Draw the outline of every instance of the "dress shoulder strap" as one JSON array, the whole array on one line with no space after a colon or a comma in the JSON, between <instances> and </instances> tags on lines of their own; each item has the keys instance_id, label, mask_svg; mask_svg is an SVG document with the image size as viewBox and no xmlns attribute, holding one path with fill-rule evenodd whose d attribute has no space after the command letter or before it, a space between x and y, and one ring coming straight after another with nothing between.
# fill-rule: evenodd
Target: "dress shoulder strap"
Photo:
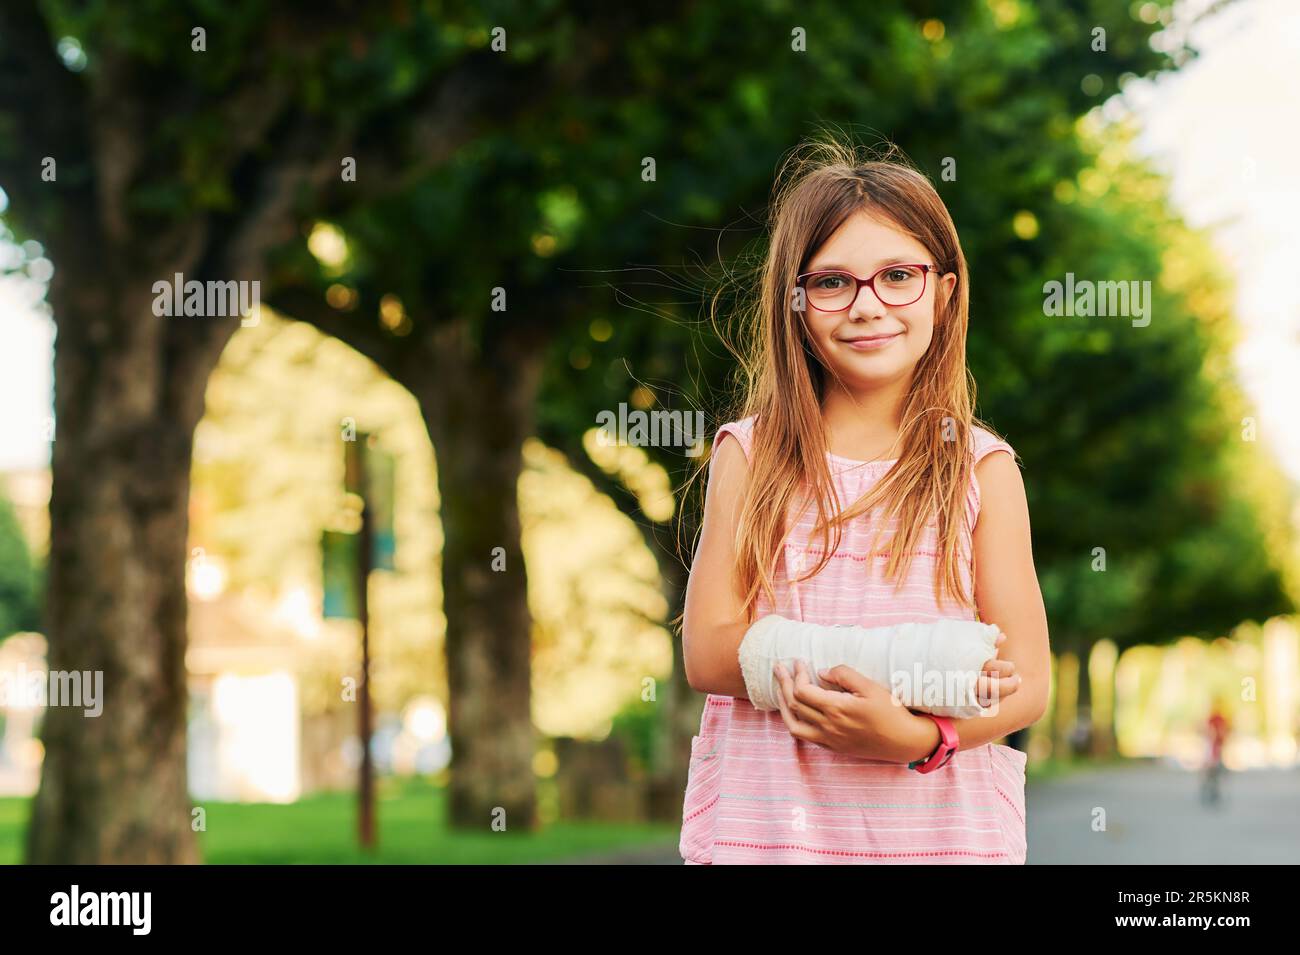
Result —
<instances>
[{"instance_id":1,"label":"dress shoulder strap","mask_svg":"<svg viewBox=\"0 0 1300 955\"><path fill-rule=\"evenodd\" d=\"M716 453L724 434L730 434L738 440L747 461L750 459L753 440L753 432L756 416L750 417L727 423L720 427L714 439L711 453Z\"/></svg>"},{"instance_id":2,"label":"dress shoulder strap","mask_svg":"<svg viewBox=\"0 0 1300 955\"><path fill-rule=\"evenodd\" d=\"M1019 463L1017 454L1010 444L1003 439L997 437L987 430L975 425L972 429L972 447L975 464L994 451L1001 450L1008 452Z\"/></svg>"}]
</instances>

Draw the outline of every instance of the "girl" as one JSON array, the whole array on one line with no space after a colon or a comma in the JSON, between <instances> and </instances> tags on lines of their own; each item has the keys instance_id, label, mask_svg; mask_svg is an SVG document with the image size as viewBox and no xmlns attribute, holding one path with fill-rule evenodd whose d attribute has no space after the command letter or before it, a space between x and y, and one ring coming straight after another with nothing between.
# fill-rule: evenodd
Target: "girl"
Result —
<instances>
[{"instance_id":1,"label":"girl","mask_svg":"<svg viewBox=\"0 0 1300 955\"><path fill-rule=\"evenodd\" d=\"M779 180L750 353L743 358L749 381L741 417L720 428L713 442L701 534L688 582L683 619L683 659L689 684L707 696L698 736L693 737L679 851L686 863L1024 863L1026 854L1024 753L995 741L1038 720L1047 705L1049 666L1047 623L1033 564L1027 503L1013 448L973 417L974 388L964 361L969 299L967 268L952 218L926 177L891 158L865 162L850 148L828 140ZM815 674L778 667L780 711L758 710L748 699L737 653L752 623L772 613L811 624L871 627L955 619L993 624L1006 636L985 680L999 705L972 718L947 720L896 706L888 688L843 665Z\"/></svg>"}]
</instances>

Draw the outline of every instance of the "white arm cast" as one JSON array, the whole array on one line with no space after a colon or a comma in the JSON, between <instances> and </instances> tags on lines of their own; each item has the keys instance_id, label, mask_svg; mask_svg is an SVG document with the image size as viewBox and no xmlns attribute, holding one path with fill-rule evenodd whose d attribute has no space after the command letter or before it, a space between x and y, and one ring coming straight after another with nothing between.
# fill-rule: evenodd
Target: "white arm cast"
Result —
<instances>
[{"instance_id":1,"label":"white arm cast","mask_svg":"<svg viewBox=\"0 0 1300 955\"><path fill-rule=\"evenodd\" d=\"M976 697L976 681L984 663L995 656L998 628L994 624L948 619L927 623L906 623L888 627L828 626L792 620L776 615L767 615L752 624L739 647L739 661L751 703L759 710L778 710L779 688L772 668L779 660L793 676L796 658L812 666L811 677L826 689L816 674L821 670L844 664L890 689L906 708L959 719L980 715L981 709Z\"/></svg>"}]
</instances>

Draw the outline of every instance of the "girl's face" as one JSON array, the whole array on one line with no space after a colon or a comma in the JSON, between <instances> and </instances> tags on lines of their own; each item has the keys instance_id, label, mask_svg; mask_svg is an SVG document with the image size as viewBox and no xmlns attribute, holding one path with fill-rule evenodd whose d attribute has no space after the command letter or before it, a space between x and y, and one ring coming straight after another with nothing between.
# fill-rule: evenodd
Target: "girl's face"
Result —
<instances>
[{"instance_id":1,"label":"girl's face","mask_svg":"<svg viewBox=\"0 0 1300 955\"><path fill-rule=\"evenodd\" d=\"M926 275L925 291L915 303L903 306L884 305L870 288L863 286L850 307L838 312L821 312L809 301L804 316L809 334L835 374L850 390L870 390L898 380L906 381L932 341L936 301L946 302L958 278L952 272L941 276L932 271ZM811 259L804 272L832 269L845 270L866 280L886 265L898 263L940 265L918 240L859 209L836 230ZM881 287L888 273L876 279Z\"/></svg>"}]
</instances>

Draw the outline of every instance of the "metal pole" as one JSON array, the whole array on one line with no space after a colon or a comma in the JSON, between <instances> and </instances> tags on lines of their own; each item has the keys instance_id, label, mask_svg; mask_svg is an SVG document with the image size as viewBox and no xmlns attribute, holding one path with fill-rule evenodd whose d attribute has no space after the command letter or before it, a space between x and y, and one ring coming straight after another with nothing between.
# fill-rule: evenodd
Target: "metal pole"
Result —
<instances>
[{"instance_id":1,"label":"metal pole","mask_svg":"<svg viewBox=\"0 0 1300 955\"><path fill-rule=\"evenodd\" d=\"M371 748L372 726L372 707L370 679L368 585L371 568L372 531L370 507L365 495L368 491L365 443L356 448L357 455L359 486L362 492L361 525L358 544L358 614L361 630L361 674L359 700L359 735L362 746L360 768L359 793L359 837L362 849L373 850L376 844L374 790L374 770ZM361 443L369 436L358 435Z\"/></svg>"}]
</instances>

